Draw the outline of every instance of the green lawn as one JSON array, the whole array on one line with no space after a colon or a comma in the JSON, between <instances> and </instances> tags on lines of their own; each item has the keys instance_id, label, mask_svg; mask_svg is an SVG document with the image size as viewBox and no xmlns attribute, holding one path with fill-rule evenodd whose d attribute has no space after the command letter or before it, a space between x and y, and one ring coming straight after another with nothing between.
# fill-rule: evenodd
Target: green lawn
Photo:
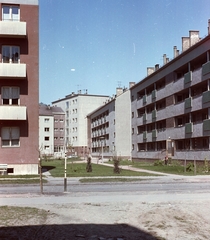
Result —
<instances>
[{"instance_id":1,"label":"green lawn","mask_svg":"<svg viewBox=\"0 0 210 240\"><path fill-rule=\"evenodd\" d=\"M86 169L86 163L78 163L67 160L67 177L93 177L97 176L101 177L106 176L154 176L156 175L141 172L137 172L126 170L121 170L120 174L114 174L113 172L113 168L111 167L104 166L100 164L92 164L92 172L87 172ZM51 175L54 177L63 177L64 175L64 160L56 160L48 162L46 161L42 161L42 168L47 170L50 171Z\"/></svg>"},{"instance_id":2,"label":"green lawn","mask_svg":"<svg viewBox=\"0 0 210 240\"><path fill-rule=\"evenodd\" d=\"M194 167L192 166L193 164L191 163L191 171L185 171L184 165L183 165L179 162L175 160L172 160L170 164L166 165L155 165L154 162L147 162L143 161L139 162L132 162L128 160L120 160L120 165L129 165L133 167L139 168L147 170L160 172L164 173L173 174L183 175L190 176L194 175ZM196 174L199 175L209 175L210 173L210 163L208 163L209 169L208 173L204 171L204 163L201 163L197 162L196 170ZM109 161L108 163L113 165L113 161ZM160 164L160 161L156 161L156 163L159 162ZM188 162L187 167L189 164Z\"/></svg>"}]
</instances>

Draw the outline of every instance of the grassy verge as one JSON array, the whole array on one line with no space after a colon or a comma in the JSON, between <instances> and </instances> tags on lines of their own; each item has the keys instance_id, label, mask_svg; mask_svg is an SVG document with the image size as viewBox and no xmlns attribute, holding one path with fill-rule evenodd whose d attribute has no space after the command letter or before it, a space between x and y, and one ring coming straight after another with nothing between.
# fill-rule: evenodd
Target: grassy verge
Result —
<instances>
[{"instance_id":1,"label":"grassy verge","mask_svg":"<svg viewBox=\"0 0 210 240\"><path fill-rule=\"evenodd\" d=\"M115 178L109 177L111 178L83 178L79 180L82 183L87 183L102 182L107 182L105 183L110 182L136 182L145 180L146 179L138 178L125 178L121 177L119 178Z\"/></svg>"},{"instance_id":2,"label":"grassy verge","mask_svg":"<svg viewBox=\"0 0 210 240\"><path fill-rule=\"evenodd\" d=\"M38 175L0 175L0 184L39 184L40 182L40 176ZM42 183L47 183L47 181L48 180L44 179L44 175L42 181L44 182Z\"/></svg>"},{"instance_id":3,"label":"grassy verge","mask_svg":"<svg viewBox=\"0 0 210 240\"><path fill-rule=\"evenodd\" d=\"M98 164L92 164L92 172L87 172L86 169L86 163L75 163L68 161L67 164L67 177L90 177L117 176L156 176L153 174L149 174L141 172L136 172L128 170L121 170L120 174L117 174L113 173L113 169L114 168L105 166ZM47 162L43 161L42 164L42 168L47 170L50 171L51 175L54 177L63 177L64 175L64 161L60 160L54 160L56 161Z\"/></svg>"}]
</instances>

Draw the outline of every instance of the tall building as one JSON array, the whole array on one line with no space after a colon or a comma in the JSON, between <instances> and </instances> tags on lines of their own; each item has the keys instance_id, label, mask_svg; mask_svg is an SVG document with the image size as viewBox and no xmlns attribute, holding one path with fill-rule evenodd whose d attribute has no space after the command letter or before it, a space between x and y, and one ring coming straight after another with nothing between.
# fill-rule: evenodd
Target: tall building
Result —
<instances>
[{"instance_id":1,"label":"tall building","mask_svg":"<svg viewBox=\"0 0 210 240\"><path fill-rule=\"evenodd\" d=\"M199 31L189 31L189 37L182 37L182 51L180 54L175 45L174 50L174 58L170 61L164 53L163 58L163 67L156 66L148 69L148 76L131 88L132 133L132 157L135 159L159 159L167 156L179 160L199 160L210 159L210 64L210 35L200 40Z\"/></svg>"},{"instance_id":2,"label":"tall building","mask_svg":"<svg viewBox=\"0 0 210 240\"><path fill-rule=\"evenodd\" d=\"M111 158L115 156L124 158L131 159L131 109L130 90L127 89L117 88L116 95L112 98L106 101L106 103L87 115L88 121L88 145L91 150L92 157L103 158ZM133 86L134 83L130 83L130 87Z\"/></svg>"},{"instance_id":3,"label":"tall building","mask_svg":"<svg viewBox=\"0 0 210 240\"><path fill-rule=\"evenodd\" d=\"M64 157L65 153L64 152L65 148L64 150L65 124L65 114L63 110L59 107L53 107L48 105L40 104L39 107L39 147L40 157L52 157L59 158Z\"/></svg>"},{"instance_id":4,"label":"tall building","mask_svg":"<svg viewBox=\"0 0 210 240\"><path fill-rule=\"evenodd\" d=\"M91 112L100 106L104 104L109 97L100 95L91 95L86 92L83 94L80 90L77 94L73 93L69 95L62 99L52 102L53 106L61 107L65 113L65 146L70 154L74 154L82 157L86 156L89 152L87 141L87 114Z\"/></svg>"},{"instance_id":5,"label":"tall building","mask_svg":"<svg viewBox=\"0 0 210 240\"><path fill-rule=\"evenodd\" d=\"M0 136L1 143L0 156L0 163L7 164L9 174L38 174L38 157L39 153L38 136L39 94L39 11L38 0L0 0L0 84Z\"/></svg>"}]
</instances>

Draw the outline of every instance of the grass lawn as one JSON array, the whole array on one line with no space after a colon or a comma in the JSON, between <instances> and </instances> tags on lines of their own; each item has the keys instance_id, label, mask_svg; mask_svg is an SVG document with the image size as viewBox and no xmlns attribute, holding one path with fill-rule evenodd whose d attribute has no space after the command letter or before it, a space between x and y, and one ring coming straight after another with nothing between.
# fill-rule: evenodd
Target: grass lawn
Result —
<instances>
[{"instance_id":1,"label":"grass lawn","mask_svg":"<svg viewBox=\"0 0 210 240\"><path fill-rule=\"evenodd\" d=\"M86 169L86 163L78 163L67 160L67 177L96 177L111 176L115 176L113 177L120 176L154 176L156 175L152 174L137 172L126 170L121 170L120 174L117 174L113 173L113 169L114 168L105 166L98 164L92 164L92 172L87 172ZM45 162L47 161L42 161L42 168L47 170L50 171L51 175L54 177L63 177L64 175L64 160L53 160L55 161Z\"/></svg>"},{"instance_id":2,"label":"grass lawn","mask_svg":"<svg viewBox=\"0 0 210 240\"><path fill-rule=\"evenodd\" d=\"M172 161L171 164L165 165L159 165L155 166L153 161L152 163L142 161L140 162L132 162L128 160L120 160L120 165L129 165L136 168L139 168L147 170L160 172L164 173L182 175L189 176L193 176L194 174L194 167L192 167L191 171L185 171L184 165L181 165L181 163L175 160ZM196 174L199 175L209 175L210 173L210 168L208 172L206 172L204 170L204 164L202 163L198 163L197 161ZM113 161L109 161L108 163L113 165Z\"/></svg>"}]
</instances>

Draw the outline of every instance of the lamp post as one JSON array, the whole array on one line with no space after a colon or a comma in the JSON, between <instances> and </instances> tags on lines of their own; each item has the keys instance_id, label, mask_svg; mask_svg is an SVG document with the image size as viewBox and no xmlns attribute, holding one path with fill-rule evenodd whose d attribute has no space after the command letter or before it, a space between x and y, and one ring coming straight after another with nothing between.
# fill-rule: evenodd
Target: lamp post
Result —
<instances>
[{"instance_id":1,"label":"lamp post","mask_svg":"<svg viewBox=\"0 0 210 240\"><path fill-rule=\"evenodd\" d=\"M64 192L68 191L67 190L67 179L66 175L67 169L67 154L65 151L65 156L64 161L65 159L64 170Z\"/></svg>"},{"instance_id":2,"label":"lamp post","mask_svg":"<svg viewBox=\"0 0 210 240\"><path fill-rule=\"evenodd\" d=\"M103 164L103 140L106 138L104 137L100 137L101 141L102 145L101 143L102 149L101 154L102 154L101 158L102 156L102 162Z\"/></svg>"}]
</instances>

